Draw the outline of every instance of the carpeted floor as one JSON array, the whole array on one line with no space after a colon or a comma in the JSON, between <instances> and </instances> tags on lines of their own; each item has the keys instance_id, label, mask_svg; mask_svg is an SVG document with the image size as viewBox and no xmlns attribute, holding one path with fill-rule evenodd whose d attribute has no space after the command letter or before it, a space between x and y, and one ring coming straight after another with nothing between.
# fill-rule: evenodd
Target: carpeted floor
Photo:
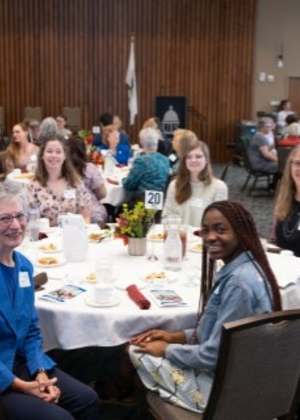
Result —
<instances>
[{"instance_id":1,"label":"carpeted floor","mask_svg":"<svg viewBox=\"0 0 300 420\"><path fill-rule=\"evenodd\" d=\"M241 189L246 179L247 175L245 168L237 165L229 166L225 180L224 180L228 186L229 190L229 199L237 201L244 205L252 214L256 223L260 237L268 238L270 233L273 216L274 202L274 195L268 195L267 188L267 183L265 179L257 183L257 185L250 196L248 196L248 192L251 185L252 180L250 180L246 190L241 193ZM220 164L214 164L213 167L215 177L220 177L225 166Z\"/></svg>"}]
</instances>

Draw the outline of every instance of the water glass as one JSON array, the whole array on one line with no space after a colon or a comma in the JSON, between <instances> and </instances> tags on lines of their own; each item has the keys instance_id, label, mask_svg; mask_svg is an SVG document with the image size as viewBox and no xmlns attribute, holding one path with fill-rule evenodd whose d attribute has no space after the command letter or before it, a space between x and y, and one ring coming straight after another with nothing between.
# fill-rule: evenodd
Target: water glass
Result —
<instances>
[{"instance_id":1,"label":"water glass","mask_svg":"<svg viewBox=\"0 0 300 420\"><path fill-rule=\"evenodd\" d=\"M30 240L33 241L38 241L39 237L39 228L40 214L40 210L38 206L34 207L29 207L28 210L28 219L27 228L30 236Z\"/></svg>"},{"instance_id":2,"label":"water glass","mask_svg":"<svg viewBox=\"0 0 300 420\"><path fill-rule=\"evenodd\" d=\"M97 282L100 283L109 284L113 282L113 262L112 258L102 257L103 258L100 257L96 262L95 270L97 277Z\"/></svg>"}]
</instances>

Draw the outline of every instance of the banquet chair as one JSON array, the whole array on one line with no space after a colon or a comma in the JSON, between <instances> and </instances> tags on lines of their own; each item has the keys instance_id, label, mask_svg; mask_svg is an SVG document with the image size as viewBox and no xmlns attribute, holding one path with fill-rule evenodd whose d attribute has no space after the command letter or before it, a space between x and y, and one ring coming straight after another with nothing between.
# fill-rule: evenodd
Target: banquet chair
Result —
<instances>
[{"instance_id":1,"label":"banquet chair","mask_svg":"<svg viewBox=\"0 0 300 420\"><path fill-rule=\"evenodd\" d=\"M279 147L277 148L278 164L278 168L279 178L281 178L283 174L286 162L291 150L292 150L292 147Z\"/></svg>"},{"instance_id":2,"label":"banquet chair","mask_svg":"<svg viewBox=\"0 0 300 420\"><path fill-rule=\"evenodd\" d=\"M249 157L248 152L249 139L246 137L241 137L240 140L240 147L241 153L243 158L244 166L248 175L247 176L246 180L241 190L243 192L246 188L250 179L254 177L253 182L249 190L248 195L249 196L250 196L256 185L258 180L262 180L262 178L267 179L268 191L270 193L269 186L271 182L272 173L254 169L251 162Z\"/></svg>"},{"instance_id":3,"label":"banquet chair","mask_svg":"<svg viewBox=\"0 0 300 420\"><path fill-rule=\"evenodd\" d=\"M274 419L283 420L290 420L294 418L299 398L300 358L300 310L288 310L250 317L242 320L223 324L220 347L214 381L206 409L203 415L183 409L166 402L156 393L148 391L147 400L151 411L157 419L166 420L268 420Z\"/></svg>"},{"instance_id":4,"label":"banquet chair","mask_svg":"<svg viewBox=\"0 0 300 420\"><path fill-rule=\"evenodd\" d=\"M81 128L81 108L79 107L64 107L62 113L65 117L67 121L68 128L73 132L78 132Z\"/></svg>"},{"instance_id":5,"label":"banquet chair","mask_svg":"<svg viewBox=\"0 0 300 420\"><path fill-rule=\"evenodd\" d=\"M39 121L43 120L42 119L42 107L32 107L27 106L24 110L25 118L32 119Z\"/></svg>"}]
</instances>

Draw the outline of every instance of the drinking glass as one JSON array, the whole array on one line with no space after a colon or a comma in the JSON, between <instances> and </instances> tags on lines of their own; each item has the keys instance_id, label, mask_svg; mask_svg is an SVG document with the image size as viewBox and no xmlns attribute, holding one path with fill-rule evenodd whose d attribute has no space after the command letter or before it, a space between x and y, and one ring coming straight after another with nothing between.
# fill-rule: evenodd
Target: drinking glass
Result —
<instances>
[{"instance_id":1,"label":"drinking glass","mask_svg":"<svg viewBox=\"0 0 300 420\"><path fill-rule=\"evenodd\" d=\"M96 261L95 266L95 270L97 277L97 281L98 283L102 283L109 284L113 282L113 262L112 258L106 257L102 257L100 256L99 260Z\"/></svg>"}]
</instances>

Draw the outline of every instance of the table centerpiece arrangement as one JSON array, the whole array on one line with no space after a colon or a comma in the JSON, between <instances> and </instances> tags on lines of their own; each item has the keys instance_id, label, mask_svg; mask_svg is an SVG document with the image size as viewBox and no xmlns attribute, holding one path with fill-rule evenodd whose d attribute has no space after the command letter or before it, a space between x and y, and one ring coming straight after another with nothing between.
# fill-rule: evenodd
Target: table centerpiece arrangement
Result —
<instances>
[{"instance_id":1,"label":"table centerpiece arrangement","mask_svg":"<svg viewBox=\"0 0 300 420\"><path fill-rule=\"evenodd\" d=\"M143 202L139 201L134 204L132 208L125 202L122 206L122 212L116 220L118 225L116 228L115 234L115 238L122 237L124 244L128 244L128 249L129 255L140 256L145 255L147 241L146 237L150 227L153 222L155 211L146 209Z\"/></svg>"},{"instance_id":2,"label":"table centerpiece arrangement","mask_svg":"<svg viewBox=\"0 0 300 420\"><path fill-rule=\"evenodd\" d=\"M79 130L78 134L83 140L86 146L86 150L89 161L96 165L97 166L103 166L104 164L105 158L101 153L101 152L97 146L93 146L94 137L93 135L90 131L84 130Z\"/></svg>"}]
</instances>

